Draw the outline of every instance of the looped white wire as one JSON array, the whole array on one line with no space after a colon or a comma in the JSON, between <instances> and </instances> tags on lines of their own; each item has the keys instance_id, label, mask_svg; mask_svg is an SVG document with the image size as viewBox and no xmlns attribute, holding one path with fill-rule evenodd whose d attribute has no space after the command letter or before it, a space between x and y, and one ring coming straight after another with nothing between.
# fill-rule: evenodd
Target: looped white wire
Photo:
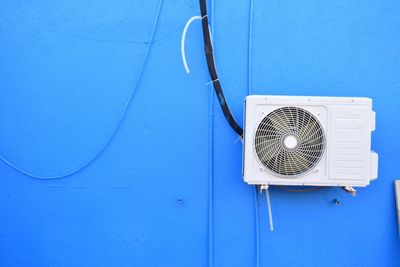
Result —
<instances>
[{"instance_id":1,"label":"looped white wire","mask_svg":"<svg viewBox=\"0 0 400 267\"><path fill-rule=\"evenodd\" d=\"M203 19L208 16L206 15L202 16L194 16L192 17L187 21L183 30L181 41L181 54L182 60L186 73L189 74L190 72L187 62L186 58L185 49L185 42L188 29L192 23L196 20L203 20ZM210 35L211 43L212 41L212 37L210 28L209 26Z\"/></svg>"},{"instance_id":2,"label":"looped white wire","mask_svg":"<svg viewBox=\"0 0 400 267\"><path fill-rule=\"evenodd\" d=\"M188 67L186 58L185 53L185 43L187 32L188 29L192 22L196 20L201 20L204 18L200 16L193 16L187 21L183 30L181 42L181 52L183 64L186 72L188 75L190 72L189 67Z\"/></svg>"}]
</instances>

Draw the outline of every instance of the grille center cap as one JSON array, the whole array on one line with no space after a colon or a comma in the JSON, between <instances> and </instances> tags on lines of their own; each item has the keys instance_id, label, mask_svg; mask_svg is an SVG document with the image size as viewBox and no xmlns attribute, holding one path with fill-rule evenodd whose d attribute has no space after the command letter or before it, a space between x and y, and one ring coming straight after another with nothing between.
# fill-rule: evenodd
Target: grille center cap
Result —
<instances>
[{"instance_id":1,"label":"grille center cap","mask_svg":"<svg viewBox=\"0 0 400 267\"><path fill-rule=\"evenodd\" d=\"M297 148L299 144L299 140L297 136L293 134L287 134L283 139L283 144L285 148L289 150L293 150Z\"/></svg>"}]
</instances>

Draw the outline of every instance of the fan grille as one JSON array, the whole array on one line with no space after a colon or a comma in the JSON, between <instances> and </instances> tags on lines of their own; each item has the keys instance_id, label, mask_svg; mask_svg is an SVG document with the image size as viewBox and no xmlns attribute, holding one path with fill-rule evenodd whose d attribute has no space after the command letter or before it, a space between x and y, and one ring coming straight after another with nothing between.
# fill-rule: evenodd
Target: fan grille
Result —
<instances>
[{"instance_id":1,"label":"fan grille","mask_svg":"<svg viewBox=\"0 0 400 267\"><path fill-rule=\"evenodd\" d=\"M256 131L255 138L255 147L256 153L260 161L266 168L275 173L282 176L294 176L306 173L318 164L324 152L325 146L325 135L322 126L316 117L309 112L301 108L295 107L283 107L273 111L263 118Z\"/></svg>"}]
</instances>

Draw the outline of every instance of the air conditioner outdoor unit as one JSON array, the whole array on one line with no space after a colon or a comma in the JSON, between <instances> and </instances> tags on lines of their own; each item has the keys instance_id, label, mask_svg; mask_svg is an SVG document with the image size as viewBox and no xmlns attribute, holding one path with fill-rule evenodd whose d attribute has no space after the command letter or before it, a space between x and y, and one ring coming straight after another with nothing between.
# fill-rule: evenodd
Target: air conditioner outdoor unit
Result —
<instances>
[{"instance_id":1,"label":"air conditioner outdoor unit","mask_svg":"<svg viewBox=\"0 0 400 267\"><path fill-rule=\"evenodd\" d=\"M367 186L377 175L378 156L375 152L371 152L371 133L375 128L375 113L372 109L372 100L368 98L324 97L289 96L272 96L252 95L245 98L243 166L243 176L246 183L257 185L297 185L320 186Z\"/></svg>"}]
</instances>

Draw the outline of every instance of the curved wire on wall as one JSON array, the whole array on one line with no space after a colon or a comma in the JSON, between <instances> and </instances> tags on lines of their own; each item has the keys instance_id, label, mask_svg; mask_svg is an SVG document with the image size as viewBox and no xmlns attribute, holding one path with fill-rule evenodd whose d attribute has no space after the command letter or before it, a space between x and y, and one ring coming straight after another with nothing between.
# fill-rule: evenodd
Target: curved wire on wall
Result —
<instances>
[{"instance_id":1,"label":"curved wire on wall","mask_svg":"<svg viewBox=\"0 0 400 267\"><path fill-rule=\"evenodd\" d=\"M164 0L159 0L155 18L153 24L151 33L149 39L147 48L142 62L140 67L136 82L126 102L119 118L111 133L102 146L98 150L95 154L90 157L87 161L82 164L77 168L71 171L66 173L53 176L39 175L30 172L22 169L11 162L3 155L0 154L0 159L8 165L23 174L33 178L42 179L57 179L62 178L73 175L81 171L97 159L100 154L107 148L113 138L120 127L123 120L126 114L126 112L132 100L134 94L140 83L143 73L149 54L150 49L151 49L161 10L162 6Z\"/></svg>"}]
</instances>

